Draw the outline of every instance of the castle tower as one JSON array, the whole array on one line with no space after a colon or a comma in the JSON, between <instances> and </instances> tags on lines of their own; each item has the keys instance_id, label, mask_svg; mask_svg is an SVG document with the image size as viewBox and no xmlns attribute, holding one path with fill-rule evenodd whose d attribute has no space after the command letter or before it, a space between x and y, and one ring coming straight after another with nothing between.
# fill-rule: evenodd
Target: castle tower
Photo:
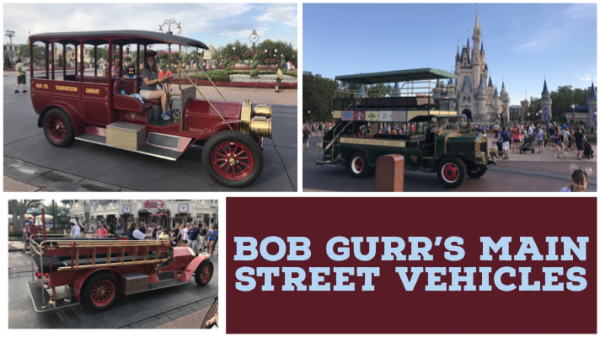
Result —
<instances>
[{"instance_id":1,"label":"castle tower","mask_svg":"<svg viewBox=\"0 0 600 337\"><path fill-rule=\"evenodd\" d=\"M498 92L496 85L494 88L493 104L497 113L500 109L500 105L499 100L500 100L500 96Z\"/></svg>"},{"instance_id":2,"label":"castle tower","mask_svg":"<svg viewBox=\"0 0 600 337\"><path fill-rule=\"evenodd\" d=\"M507 93L505 88L504 81L502 83L502 87L500 95L500 98L502 102L501 110L500 108L499 112L502 113L507 123L510 119L509 113L510 99L509 94Z\"/></svg>"},{"instance_id":3,"label":"castle tower","mask_svg":"<svg viewBox=\"0 0 600 337\"><path fill-rule=\"evenodd\" d=\"M597 129L597 115L596 117L597 109L597 95L593 82L592 80L592 84L590 94L587 100L589 114L588 119L588 128L592 126L596 129Z\"/></svg>"},{"instance_id":4,"label":"castle tower","mask_svg":"<svg viewBox=\"0 0 600 337\"><path fill-rule=\"evenodd\" d=\"M552 98L551 100L550 93L547 87L546 78L544 81L544 85L542 93L541 101L540 101L542 112L542 119L548 122L550 121L552 117L551 110Z\"/></svg>"},{"instance_id":5,"label":"castle tower","mask_svg":"<svg viewBox=\"0 0 600 337\"><path fill-rule=\"evenodd\" d=\"M487 98L485 83L483 77L483 75L480 75L480 82L477 91L477 114L478 118L480 118L484 115L485 111L485 102Z\"/></svg>"},{"instance_id":6,"label":"castle tower","mask_svg":"<svg viewBox=\"0 0 600 337\"><path fill-rule=\"evenodd\" d=\"M471 61L472 59L472 75L473 80L477 80L480 76L481 72L481 66L482 64L480 60L480 53L479 48L481 37L481 30L478 23L478 15L476 11L475 25L472 36L473 42L473 47Z\"/></svg>"}]
</instances>

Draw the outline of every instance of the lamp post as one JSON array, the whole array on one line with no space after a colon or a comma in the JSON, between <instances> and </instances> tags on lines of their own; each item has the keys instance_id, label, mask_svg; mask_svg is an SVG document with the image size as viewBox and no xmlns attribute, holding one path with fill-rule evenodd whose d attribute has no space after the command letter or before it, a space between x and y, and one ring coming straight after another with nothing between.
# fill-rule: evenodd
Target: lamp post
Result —
<instances>
[{"instance_id":1,"label":"lamp post","mask_svg":"<svg viewBox=\"0 0 600 337\"><path fill-rule=\"evenodd\" d=\"M234 46L233 45L232 50L233 48L232 57L235 58L235 51L236 47Z\"/></svg>"},{"instance_id":2,"label":"lamp post","mask_svg":"<svg viewBox=\"0 0 600 337\"><path fill-rule=\"evenodd\" d=\"M11 62L13 61L12 42L12 37L16 36L15 35L15 32L10 30L6 30L5 36L9 37L10 41L10 45L9 56Z\"/></svg>"},{"instance_id":3,"label":"lamp post","mask_svg":"<svg viewBox=\"0 0 600 337\"><path fill-rule=\"evenodd\" d=\"M571 105L572 111L572 115L573 115L571 123L572 124L575 117L574 112L575 105L573 104Z\"/></svg>"},{"instance_id":4,"label":"lamp post","mask_svg":"<svg viewBox=\"0 0 600 337\"><path fill-rule=\"evenodd\" d=\"M254 53L255 50L255 43L258 42L259 38L259 35L257 34L255 29L254 29L249 37L249 39L252 44L252 49Z\"/></svg>"},{"instance_id":5,"label":"lamp post","mask_svg":"<svg viewBox=\"0 0 600 337\"><path fill-rule=\"evenodd\" d=\"M180 36L182 30L180 26L182 22L177 22L173 19L166 19L164 23L159 25L159 32L163 32L162 27L166 25L168 25L168 29L165 33L173 36L173 32L171 30L171 24L177 24L177 27L175 33ZM170 58L171 50L171 44L168 44L168 66L170 69L171 62Z\"/></svg>"}]
</instances>

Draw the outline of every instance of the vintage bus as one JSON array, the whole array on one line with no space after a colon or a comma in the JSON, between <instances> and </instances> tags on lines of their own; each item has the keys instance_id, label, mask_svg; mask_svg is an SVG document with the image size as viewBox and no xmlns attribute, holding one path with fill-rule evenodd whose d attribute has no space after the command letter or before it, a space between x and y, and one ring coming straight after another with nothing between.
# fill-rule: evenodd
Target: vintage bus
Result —
<instances>
[{"instance_id":1,"label":"vintage bus","mask_svg":"<svg viewBox=\"0 0 600 337\"><path fill-rule=\"evenodd\" d=\"M323 134L320 143L317 165L346 167L353 177L365 177L372 171L379 155L400 154L405 157L405 169L436 173L441 183L446 187L453 188L460 186L466 176L477 179L485 174L489 166L496 164L488 159L488 146L486 137L474 135L469 132L461 130L461 117L457 112L457 95L456 86L442 81L457 78L454 74L439 69L425 68L396 71L339 76L334 79L349 84L358 84L358 89L335 92L332 112L335 124L329 131Z\"/></svg>"},{"instance_id":2,"label":"vintage bus","mask_svg":"<svg viewBox=\"0 0 600 337\"><path fill-rule=\"evenodd\" d=\"M161 118L161 101L156 99L138 99L132 94L139 94L141 84L140 67L135 65L135 75L123 74L124 58L136 65L144 64L152 45L179 46L180 56L183 47L193 49L197 59L198 49L209 49L204 43L189 38L156 32L129 30L114 31L90 31L34 34L29 37L32 62L30 69L31 81L31 100L38 117L37 126L43 129L47 140L54 146L65 147L77 140L174 161L195 144L203 145L202 162L207 173L220 184L231 187L241 187L250 184L260 176L263 168L263 138L271 138L271 106L248 102L213 101L209 101L192 81L192 87L183 88L181 84L185 77L191 81L178 62L173 62L172 66L178 69L177 73L180 93L179 115L174 114L167 120ZM107 51L108 56L106 62L99 62L100 51ZM91 55L91 68L85 68L85 60ZM196 91L202 95L204 99L196 99ZM106 64L106 68L100 69L100 63Z\"/></svg>"}]
</instances>

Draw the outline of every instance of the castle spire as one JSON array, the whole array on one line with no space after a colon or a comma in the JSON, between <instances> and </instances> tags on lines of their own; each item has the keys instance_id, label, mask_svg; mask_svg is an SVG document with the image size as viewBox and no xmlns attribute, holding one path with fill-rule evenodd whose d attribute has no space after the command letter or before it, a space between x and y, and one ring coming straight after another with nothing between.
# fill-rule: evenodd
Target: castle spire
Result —
<instances>
[{"instance_id":1,"label":"castle spire","mask_svg":"<svg viewBox=\"0 0 600 337\"><path fill-rule=\"evenodd\" d=\"M542 96L546 95L550 95L550 93L547 87L546 79L544 79L544 85L543 89Z\"/></svg>"},{"instance_id":2,"label":"castle spire","mask_svg":"<svg viewBox=\"0 0 600 337\"><path fill-rule=\"evenodd\" d=\"M592 80L592 84L590 94L588 98L588 101L595 100L597 100L597 97L593 81L593 78Z\"/></svg>"},{"instance_id":3,"label":"castle spire","mask_svg":"<svg viewBox=\"0 0 600 337\"><path fill-rule=\"evenodd\" d=\"M478 88L479 89L484 89L485 91L485 86L483 76L481 73L480 78L480 82Z\"/></svg>"},{"instance_id":4,"label":"castle spire","mask_svg":"<svg viewBox=\"0 0 600 337\"><path fill-rule=\"evenodd\" d=\"M480 33L480 27L478 21L478 16L477 3L476 5L476 14L475 23L474 34L476 34Z\"/></svg>"}]
</instances>

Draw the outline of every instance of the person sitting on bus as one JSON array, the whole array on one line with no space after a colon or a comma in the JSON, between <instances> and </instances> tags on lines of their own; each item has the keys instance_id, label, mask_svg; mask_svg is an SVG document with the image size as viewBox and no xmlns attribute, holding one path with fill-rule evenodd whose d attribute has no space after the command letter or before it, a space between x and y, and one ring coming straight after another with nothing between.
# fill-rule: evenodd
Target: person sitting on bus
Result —
<instances>
[{"instance_id":1,"label":"person sitting on bus","mask_svg":"<svg viewBox=\"0 0 600 337\"><path fill-rule=\"evenodd\" d=\"M365 137L364 126L363 124L361 127L360 125L359 131L357 133L357 137L359 138L363 138Z\"/></svg>"},{"instance_id":2,"label":"person sitting on bus","mask_svg":"<svg viewBox=\"0 0 600 337\"><path fill-rule=\"evenodd\" d=\"M104 228L104 221L103 219L99 219L97 222L98 226L96 231L97 237L98 238L107 238L108 231Z\"/></svg>"},{"instance_id":3,"label":"person sitting on bus","mask_svg":"<svg viewBox=\"0 0 600 337\"><path fill-rule=\"evenodd\" d=\"M128 230L126 234L126 237L131 240L143 240L146 238L151 237L151 234L145 234L138 230L138 226L136 222L131 222L128 227Z\"/></svg>"},{"instance_id":4,"label":"person sitting on bus","mask_svg":"<svg viewBox=\"0 0 600 337\"><path fill-rule=\"evenodd\" d=\"M161 101L162 111L161 118L168 121L171 117L171 111L167 109L167 93L163 90L157 89L157 84L162 83L171 79L168 75L159 79L157 70L155 57L156 53L152 51L146 52L146 59L144 68L142 71L142 83L139 94L144 100L155 99L160 99Z\"/></svg>"}]
</instances>

